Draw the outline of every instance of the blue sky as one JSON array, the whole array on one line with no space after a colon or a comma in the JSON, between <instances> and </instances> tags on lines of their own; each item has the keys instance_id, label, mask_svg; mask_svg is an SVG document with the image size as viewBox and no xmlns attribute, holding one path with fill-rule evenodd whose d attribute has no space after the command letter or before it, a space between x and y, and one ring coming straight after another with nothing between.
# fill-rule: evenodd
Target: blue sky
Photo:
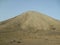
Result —
<instances>
[{"instance_id":1,"label":"blue sky","mask_svg":"<svg viewBox=\"0 0 60 45\"><path fill-rule=\"evenodd\" d=\"M50 16L56 19L60 20L60 0L0 0L0 21L6 20L10 18L14 17L22 13L23 12L25 12L31 10L41 12Z\"/></svg>"}]
</instances>

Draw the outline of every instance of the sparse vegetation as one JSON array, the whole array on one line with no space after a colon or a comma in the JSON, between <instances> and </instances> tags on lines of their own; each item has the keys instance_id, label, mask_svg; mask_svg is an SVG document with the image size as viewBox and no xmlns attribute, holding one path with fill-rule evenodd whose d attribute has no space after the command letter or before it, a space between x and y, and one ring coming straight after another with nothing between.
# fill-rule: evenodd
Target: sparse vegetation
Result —
<instances>
[{"instance_id":1,"label":"sparse vegetation","mask_svg":"<svg viewBox=\"0 0 60 45\"><path fill-rule=\"evenodd\" d=\"M22 42L21 42L21 40L17 40L17 39L22 39L24 44L22 44L23 45L25 44L25 45L32 45L35 42L35 44L34 45L60 45L60 22L53 19L54 19L48 16L41 14L34 11L34 12L33 11L29 11L29 12L24 13L21 15L11 19L7 20L0 23L0 45L21 45ZM57 29L58 29L58 30ZM12 40L11 40L12 39ZM16 39L16 40L15 39ZM31 43L30 43L31 42ZM59 44L58 44L59 43Z\"/></svg>"}]
</instances>

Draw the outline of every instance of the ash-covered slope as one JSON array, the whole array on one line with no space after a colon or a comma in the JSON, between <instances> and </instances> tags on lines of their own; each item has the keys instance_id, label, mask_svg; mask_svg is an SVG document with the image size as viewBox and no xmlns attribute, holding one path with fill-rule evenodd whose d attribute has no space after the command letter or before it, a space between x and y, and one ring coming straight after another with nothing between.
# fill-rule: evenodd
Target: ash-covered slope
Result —
<instances>
[{"instance_id":1,"label":"ash-covered slope","mask_svg":"<svg viewBox=\"0 0 60 45\"><path fill-rule=\"evenodd\" d=\"M24 13L23 13L20 15L5 21L1 22L0 25L0 33L6 33L4 34L8 33L6 34L10 36L8 37L12 37L11 38L13 37L24 38L36 38L34 37L39 38L40 38L41 35L50 35L57 34L58 33L59 35L60 27L60 22L50 17L38 12L33 11L29 11Z\"/></svg>"}]
</instances>

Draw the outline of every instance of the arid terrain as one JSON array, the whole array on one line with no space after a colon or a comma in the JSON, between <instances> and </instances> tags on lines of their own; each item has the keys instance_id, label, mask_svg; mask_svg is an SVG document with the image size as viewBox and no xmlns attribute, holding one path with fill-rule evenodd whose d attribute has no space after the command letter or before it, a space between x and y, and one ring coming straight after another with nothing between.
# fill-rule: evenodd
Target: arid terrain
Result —
<instances>
[{"instance_id":1,"label":"arid terrain","mask_svg":"<svg viewBox=\"0 0 60 45\"><path fill-rule=\"evenodd\" d=\"M28 12L23 12L23 13L13 18L0 22L0 45L60 45L60 20L57 20L51 17L46 15L39 12L33 11L26 11Z\"/></svg>"}]
</instances>

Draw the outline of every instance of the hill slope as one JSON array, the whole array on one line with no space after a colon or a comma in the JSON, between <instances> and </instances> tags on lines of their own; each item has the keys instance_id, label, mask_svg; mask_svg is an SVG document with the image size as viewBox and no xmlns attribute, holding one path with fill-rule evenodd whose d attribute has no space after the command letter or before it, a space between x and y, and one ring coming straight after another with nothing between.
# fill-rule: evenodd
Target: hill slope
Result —
<instances>
[{"instance_id":1,"label":"hill slope","mask_svg":"<svg viewBox=\"0 0 60 45\"><path fill-rule=\"evenodd\" d=\"M4 26L5 25L5 26L18 25L19 24L22 28L24 28L24 25L26 27L26 26L36 27L36 28L42 29L43 28L44 30L47 30L47 28L49 28L50 27L50 25L53 25L53 26L59 25L59 22L56 20L50 17L40 13L34 11L28 11L29 12L23 13L20 15L6 21L2 22L2 24L0 24ZM44 29L45 28L45 29Z\"/></svg>"},{"instance_id":2,"label":"hill slope","mask_svg":"<svg viewBox=\"0 0 60 45\"><path fill-rule=\"evenodd\" d=\"M54 39L59 37L60 39L59 35L60 37L60 22L50 17L38 12L32 11L27 11L29 12L22 13L22 14L8 20L4 21L0 23L0 36L1 34L0 38L0 42L1 40L0 44L3 45L1 44L5 45L2 43L6 42L6 39L8 41L14 39L39 39L49 37L47 38L51 39L49 38Z\"/></svg>"}]
</instances>

